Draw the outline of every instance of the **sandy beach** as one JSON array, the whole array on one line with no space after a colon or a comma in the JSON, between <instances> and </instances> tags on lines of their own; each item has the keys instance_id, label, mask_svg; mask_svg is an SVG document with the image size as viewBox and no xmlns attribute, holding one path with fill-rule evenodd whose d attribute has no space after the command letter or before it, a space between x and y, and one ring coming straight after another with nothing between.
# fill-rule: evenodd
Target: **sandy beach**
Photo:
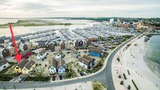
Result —
<instances>
[{"instance_id":1,"label":"sandy beach","mask_svg":"<svg viewBox=\"0 0 160 90\"><path fill-rule=\"evenodd\" d=\"M113 67L112 65L114 83L117 88L115 89L118 90L127 90L128 85L132 86L131 87L131 90L135 90L136 89L132 82L133 79L135 83L139 90L159 90L160 88L160 78L152 72L146 64L144 60L145 48L144 37L143 37L139 39L134 41L128 48L123 50L123 49L119 52L118 56L120 57L120 62L119 62L116 60L113 61ZM120 85L120 81L123 81L124 83L124 85ZM127 78L128 79L124 79L123 73L124 74L125 74ZM120 74L122 78L118 78L118 77ZM128 72L129 70L130 74ZM135 45L136 44L138 45Z\"/></svg>"}]
</instances>

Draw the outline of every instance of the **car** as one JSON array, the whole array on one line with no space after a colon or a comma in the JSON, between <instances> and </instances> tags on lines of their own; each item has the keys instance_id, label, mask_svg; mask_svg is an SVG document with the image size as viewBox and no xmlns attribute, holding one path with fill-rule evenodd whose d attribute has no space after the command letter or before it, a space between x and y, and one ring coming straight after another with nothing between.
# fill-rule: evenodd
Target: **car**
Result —
<instances>
[{"instance_id":1,"label":"car","mask_svg":"<svg viewBox=\"0 0 160 90\"><path fill-rule=\"evenodd\" d=\"M64 77L60 75L59 77L61 81L63 78Z\"/></svg>"},{"instance_id":2,"label":"car","mask_svg":"<svg viewBox=\"0 0 160 90\"><path fill-rule=\"evenodd\" d=\"M55 81L56 80L56 76L53 76L52 79L52 81Z\"/></svg>"},{"instance_id":3,"label":"car","mask_svg":"<svg viewBox=\"0 0 160 90\"><path fill-rule=\"evenodd\" d=\"M82 76L86 76L87 75L86 72L80 72L81 77Z\"/></svg>"},{"instance_id":4,"label":"car","mask_svg":"<svg viewBox=\"0 0 160 90\"><path fill-rule=\"evenodd\" d=\"M87 51L84 51L84 53L87 53Z\"/></svg>"},{"instance_id":5,"label":"car","mask_svg":"<svg viewBox=\"0 0 160 90\"><path fill-rule=\"evenodd\" d=\"M19 83L23 82L25 76L24 75L20 75L18 79Z\"/></svg>"}]
</instances>

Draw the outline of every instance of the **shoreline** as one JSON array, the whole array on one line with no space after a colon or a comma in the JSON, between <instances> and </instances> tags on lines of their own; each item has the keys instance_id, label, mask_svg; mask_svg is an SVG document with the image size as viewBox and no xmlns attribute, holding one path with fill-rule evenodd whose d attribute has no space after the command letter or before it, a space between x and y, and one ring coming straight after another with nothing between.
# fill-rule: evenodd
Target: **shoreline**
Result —
<instances>
[{"instance_id":1,"label":"shoreline","mask_svg":"<svg viewBox=\"0 0 160 90\"><path fill-rule=\"evenodd\" d=\"M119 63L117 60L114 60L113 63L113 67L112 65L113 71L113 78L115 83L115 87L117 87L117 89L115 90L122 90L127 89L128 85L130 85L132 89L136 89L132 82L133 79L135 83L139 90L159 90L160 88L160 78L158 77L150 70L145 61L144 55L145 49L144 37L141 38L136 40L132 42L129 42L132 44L127 49L125 48L121 48L123 49L118 52L120 53L117 53L117 58L119 55L120 61ZM124 73L127 79L126 80L123 76ZM123 85L120 84L121 81L123 81ZM129 74L128 75L128 70L131 73ZM121 78L119 78L119 75L121 75ZM137 44L136 46L134 45Z\"/></svg>"},{"instance_id":2,"label":"shoreline","mask_svg":"<svg viewBox=\"0 0 160 90\"><path fill-rule=\"evenodd\" d=\"M149 69L156 75L160 78L160 63L157 62L160 60L157 59L157 55L159 52L158 53L159 50L155 42L152 42L152 43L148 41L145 43L145 50L144 48L145 51L144 56L144 60ZM149 37L152 38L152 37L153 36ZM153 39L155 40L154 37ZM150 55L152 56L147 56ZM151 41L153 41L152 39ZM156 58L153 58L154 57ZM154 60L151 60L152 59ZM156 59L158 60L155 60Z\"/></svg>"},{"instance_id":3,"label":"shoreline","mask_svg":"<svg viewBox=\"0 0 160 90\"><path fill-rule=\"evenodd\" d=\"M156 66L159 65L160 67L160 65L155 62L145 58L145 60L144 60L149 69L157 76L160 78L160 70L156 69Z\"/></svg>"}]
</instances>

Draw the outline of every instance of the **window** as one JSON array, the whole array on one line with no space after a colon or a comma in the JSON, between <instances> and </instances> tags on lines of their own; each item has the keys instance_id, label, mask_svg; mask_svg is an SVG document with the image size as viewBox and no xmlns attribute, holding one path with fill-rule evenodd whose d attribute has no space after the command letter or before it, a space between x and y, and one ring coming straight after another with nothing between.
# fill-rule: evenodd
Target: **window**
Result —
<instances>
[{"instance_id":1,"label":"window","mask_svg":"<svg viewBox=\"0 0 160 90\"><path fill-rule=\"evenodd\" d=\"M6 66L3 66L3 68L6 68Z\"/></svg>"},{"instance_id":2,"label":"window","mask_svg":"<svg viewBox=\"0 0 160 90\"><path fill-rule=\"evenodd\" d=\"M19 67L16 67L16 69L19 69Z\"/></svg>"},{"instance_id":3,"label":"window","mask_svg":"<svg viewBox=\"0 0 160 90\"><path fill-rule=\"evenodd\" d=\"M85 65L82 66L85 68Z\"/></svg>"}]
</instances>

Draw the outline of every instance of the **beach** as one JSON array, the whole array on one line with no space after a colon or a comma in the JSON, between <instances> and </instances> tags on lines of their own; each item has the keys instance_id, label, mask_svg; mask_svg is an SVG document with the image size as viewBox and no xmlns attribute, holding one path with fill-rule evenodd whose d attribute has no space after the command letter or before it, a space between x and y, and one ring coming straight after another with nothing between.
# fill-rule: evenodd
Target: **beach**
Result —
<instances>
[{"instance_id":1,"label":"beach","mask_svg":"<svg viewBox=\"0 0 160 90\"><path fill-rule=\"evenodd\" d=\"M143 37L139 39L138 38L134 41L132 42L131 47L130 45L127 49L125 48L124 48L120 51L119 51L118 55L120 59L120 62L119 62L116 60L113 61L113 64L112 68L113 72L113 77L116 87L122 88L120 89L117 88L116 90L123 90L127 89L127 88L129 84L133 90L136 89L132 82L132 80L134 81L136 85L139 89L140 90L159 90L160 88L160 78L152 72L150 68L147 65L145 61L144 55L145 53L145 48L144 37ZM120 85L120 81L123 81L124 83L124 85ZM123 76L124 73L127 79L125 79ZM118 78L118 77L120 74L122 78Z\"/></svg>"}]
</instances>

